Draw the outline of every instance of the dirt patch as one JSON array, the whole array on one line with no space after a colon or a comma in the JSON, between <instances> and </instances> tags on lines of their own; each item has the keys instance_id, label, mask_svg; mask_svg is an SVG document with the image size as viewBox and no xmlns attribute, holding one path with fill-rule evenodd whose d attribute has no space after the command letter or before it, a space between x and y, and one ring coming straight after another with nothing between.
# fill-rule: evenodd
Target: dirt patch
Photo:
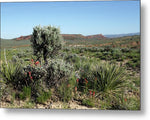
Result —
<instances>
[{"instance_id":1,"label":"dirt patch","mask_svg":"<svg viewBox=\"0 0 150 120\"><path fill-rule=\"evenodd\" d=\"M35 105L29 102L25 101L16 101L16 100L12 103L1 101L0 103L0 107L3 108L27 108L42 109L98 109L96 108L90 108L86 106L81 105L77 102L75 101L71 101L67 103L61 102L60 101L51 103L52 102L48 102L45 104L35 104Z\"/></svg>"}]
</instances>

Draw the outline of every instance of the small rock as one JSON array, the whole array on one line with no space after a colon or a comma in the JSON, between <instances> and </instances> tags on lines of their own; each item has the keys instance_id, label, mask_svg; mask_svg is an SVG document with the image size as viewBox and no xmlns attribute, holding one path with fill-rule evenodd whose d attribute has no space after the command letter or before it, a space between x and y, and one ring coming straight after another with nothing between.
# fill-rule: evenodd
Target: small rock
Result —
<instances>
[{"instance_id":1,"label":"small rock","mask_svg":"<svg viewBox=\"0 0 150 120\"><path fill-rule=\"evenodd\" d=\"M10 96L9 94L8 97L7 95L5 99L6 101L7 102L11 102L12 98L11 94Z\"/></svg>"}]
</instances>

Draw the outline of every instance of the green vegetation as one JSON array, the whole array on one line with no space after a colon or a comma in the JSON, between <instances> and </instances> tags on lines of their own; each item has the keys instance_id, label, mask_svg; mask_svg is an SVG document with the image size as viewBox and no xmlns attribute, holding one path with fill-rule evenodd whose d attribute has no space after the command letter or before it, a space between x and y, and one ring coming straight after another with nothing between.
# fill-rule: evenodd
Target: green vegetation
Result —
<instances>
[{"instance_id":1,"label":"green vegetation","mask_svg":"<svg viewBox=\"0 0 150 120\"><path fill-rule=\"evenodd\" d=\"M51 51L46 51L52 55L51 57L48 53L44 59L45 54L43 53L44 49L42 47L41 54L35 46L34 42L40 39L42 42L46 40L56 42L55 39L47 38L49 39L42 39L51 33L47 34L43 34L43 38L36 36L36 32L34 31L35 36L33 37L35 41L32 41L32 45L33 49L29 46L23 47L31 42L27 40L19 41L13 40L9 40L10 42L4 40L3 45L4 45L1 51L1 68L0 72L1 74L0 85L1 87L0 92L1 102L5 102L10 105L3 107L19 108L17 107L30 108L34 108L38 105L43 105L52 104L56 102L63 102L63 108L70 108L68 103L72 102L77 103L81 106L85 106L91 108L103 109L110 110L114 109L129 110L140 110L140 57L139 40L139 36L126 37L100 40L93 39L93 40L88 39L85 43L85 39L64 40L66 43L63 48L58 46L62 43L60 42L54 45L49 44L53 50L60 53L56 55ZM16 106L17 101L25 102L22 106ZM43 56L39 60L37 54L33 54L37 49L39 56ZM57 33L57 28L53 31L56 32L59 37L59 32ZM76 45L85 45L83 46L74 46ZM57 45L57 51L54 50ZM20 46L19 48L13 46ZM130 44L131 42L136 44ZM4 53L4 49L5 47L5 55ZM12 43L12 45L7 43ZM44 28L48 30L48 28ZM33 29L36 30L37 28Z\"/></svg>"},{"instance_id":2,"label":"green vegetation","mask_svg":"<svg viewBox=\"0 0 150 120\"><path fill-rule=\"evenodd\" d=\"M82 104L83 105L90 107L94 107L95 106L93 101L90 99L83 99Z\"/></svg>"},{"instance_id":3,"label":"green vegetation","mask_svg":"<svg viewBox=\"0 0 150 120\"><path fill-rule=\"evenodd\" d=\"M46 64L47 64L47 58L50 57L54 57L54 55L58 54L58 52L62 47L62 36L60 34L60 30L57 28L49 26L41 28L40 26L37 26L33 28L33 33L30 41L31 41L32 44L31 45L33 49L35 57L36 56L37 56L37 60L41 60L40 59L43 53L43 57Z\"/></svg>"},{"instance_id":4,"label":"green vegetation","mask_svg":"<svg viewBox=\"0 0 150 120\"><path fill-rule=\"evenodd\" d=\"M21 41L13 40L7 40L1 39L1 49L7 48L8 49L15 48L13 49L19 48L23 49L24 48L28 48L26 47L30 46L31 42L30 44L30 40L19 40Z\"/></svg>"},{"instance_id":5,"label":"green vegetation","mask_svg":"<svg viewBox=\"0 0 150 120\"><path fill-rule=\"evenodd\" d=\"M47 101L51 96L51 91L47 92L43 92L40 96L38 96L36 100L37 100L38 103L43 103Z\"/></svg>"},{"instance_id":6,"label":"green vegetation","mask_svg":"<svg viewBox=\"0 0 150 120\"><path fill-rule=\"evenodd\" d=\"M31 87L28 87L24 86L23 88L23 92L19 94L20 99L24 99L23 100L28 98L29 100L31 97Z\"/></svg>"}]
</instances>

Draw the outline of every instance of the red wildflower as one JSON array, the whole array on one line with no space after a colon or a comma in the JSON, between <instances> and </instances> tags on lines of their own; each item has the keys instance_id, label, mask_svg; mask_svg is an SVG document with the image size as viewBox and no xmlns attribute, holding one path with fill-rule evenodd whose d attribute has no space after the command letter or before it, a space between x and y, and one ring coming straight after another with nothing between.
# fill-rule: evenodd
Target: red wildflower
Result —
<instances>
[{"instance_id":1,"label":"red wildflower","mask_svg":"<svg viewBox=\"0 0 150 120\"><path fill-rule=\"evenodd\" d=\"M90 89L89 93L90 91L90 97L92 95L92 91Z\"/></svg>"},{"instance_id":2,"label":"red wildflower","mask_svg":"<svg viewBox=\"0 0 150 120\"><path fill-rule=\"evenodd\" d=\"M127 101L126 97L125 99L124 99L126 103Z\"/></svg>"},{"instance_id":3,"label":"red wildflower","mask_svg":"<svg viewBox=\"0 0 150 120\"><path fill-rule=\"evenodd\" d=\"M77 87L75 87L75 91L77 91Z\"/></svg>"},{"instance_id":4,"label":"red wildflower","mask_svg":"<svg viewBox=\"0 0 150 120\"><path fill-rule=\"evenodd\" d=\"M88 82L86 78L85 77L85 82L87 85Z\"/></svg>"},{"instance_id":5,"label":"red wildflower","mask_svg":"<svg viewBox=\"0 0 150 120\"><path fill-rule=\"evenodd\" d=\"M32 75L30 78L33 79Z\"/></svg>"},{"instance_id":6,"label":"red wildflower","mask_svg":"<svg viewBox=\"0 0 150 120\"><path fill-rule=\"evenodd\" d=\"M39 64L39 61L38 61L34 63L36 64L35 65Z\"/></svg>"},{"instance_id":7,"label":"red wildflower","mask_svg":"<svg viewBox=\"0 0 150 120\"><path fill-rule=\"evenodd\" d=\"M78 84L79 80L79 79L76 80Z\"/></svg>"},{"instance_id":8,"label":"red wildflower","mask_svg":"<svg viewBox=\"0 0 150 120\"><path fill-rule=\"evenodd\" d=\"M31 76L31 72L29 72L29 76Z\"/></svg>"},{"instance_id":9,"label":"red wildflower","mask_svg":"<svg viewBox=\"0 0 150 120\"><path fill-rule=\"evenodd\" d=\"M97 80L97 77L95 77L95 80Z\"/></svg>"},{"instance_id":10,"label":"red wildflower","mask_svg":"<svg viewBox=\"0 0 150 120\"><path fill-rule=\"evenodd\" d=\"M31 61L34 62L33 58Z\"/></svg>"},{"instance_id":11,"label":"red wildflower","mask_svg":"<svg viewBox=\"0 0 150 120\"><path fill-rule=\"evenodd\" d=\"M95 95L95 91L93 91L93 98Z\"/></svg>"}]
</instances>

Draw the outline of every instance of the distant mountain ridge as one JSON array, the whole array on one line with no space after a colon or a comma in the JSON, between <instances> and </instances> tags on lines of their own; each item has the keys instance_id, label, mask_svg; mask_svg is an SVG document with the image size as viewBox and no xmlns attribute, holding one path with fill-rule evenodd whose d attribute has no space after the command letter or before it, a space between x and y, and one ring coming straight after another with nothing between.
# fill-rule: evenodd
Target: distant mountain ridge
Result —
<instances>
[{"instance_id":1,"label":"distant mountain ridge","mask_svg":"<svg viewBox=\"0 0 150 120\"><path fill-rule=\"evenodd\" d=\"M81 39L96 39L99 40L107 38L101 34L93 35L83 36L85 35L79 34L61 34L64 39L68 40ZM16 40L27 40L31 39L31 35L27 35L29 36L21 36L17 38L14 39Z\"/></svg>"},{"instance_id":2,"label":"distant mountain ridge","mask_svg":"<svg viewBox=\"0 0 150 120\"><path fill-rule=\"evenodd\" d=\"M133 33L121 34L113 34L105 35L105 37L110 38L115 38L120 37L129 36L140 35L140 32L136 32L138 33Z\"/></svg>"},{"instance_id":3,"label":"distant mountain ridge","mask_svg":"<svg viewBox=\"0 0 150 120\"><path fill-rule=\"evenodd\" d=\"M81 34L61 34L65 40L69 40L80 39L94 39L99 40L109 38L114 38L128 36L140 35L139 31L138 33L134 33L122 34L117 34L105 35L99 34L93 35L89 35L85 36ZM17 38L15 38L13 39L18 41L19 40L27 40L31 39L31 35L26 35L28 36L21 36Z\"/></svg>"}]
</instances>

